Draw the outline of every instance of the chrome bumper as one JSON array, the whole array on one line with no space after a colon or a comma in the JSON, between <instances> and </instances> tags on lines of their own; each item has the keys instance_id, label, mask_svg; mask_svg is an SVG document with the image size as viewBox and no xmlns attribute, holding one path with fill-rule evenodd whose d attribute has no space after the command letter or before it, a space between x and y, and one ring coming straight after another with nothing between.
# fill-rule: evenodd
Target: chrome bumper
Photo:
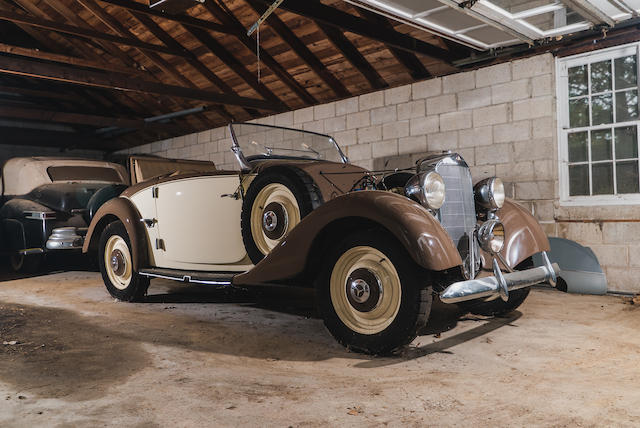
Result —
<instances>
[{"instance_id":1,"label":"chrome bumper","mask_svg":"<svg viewBox=\"0 0 640 428\"><path fill-rule=\"evenodd\" d=\"M49 250L79 249L81 249L83 245L85 236L87 232L87 228L65 227L57 228L53 230L51 235L46 243L46 248Z\"/></svg>"},{"instance_id":2,"label":"chrome bumper","mask_svg":"<svg viewBox=\"0 0 640 428\"><path fill-rule=\"evenodd\" d=\"M494 258L493 265L494 276L473 279L454 283L447 287L440 295L441 301L445 303L456 303L479 298L501 297L504 301L508 300L509 292L515 290L544 282L549 282L552 286L556 286L556 279L559 271L559 267L557 263L551 264L545 251L541 254L545 265L522 271L517 271L504 274L500 271L499 265Z\"/></svg>"}]
</instances>

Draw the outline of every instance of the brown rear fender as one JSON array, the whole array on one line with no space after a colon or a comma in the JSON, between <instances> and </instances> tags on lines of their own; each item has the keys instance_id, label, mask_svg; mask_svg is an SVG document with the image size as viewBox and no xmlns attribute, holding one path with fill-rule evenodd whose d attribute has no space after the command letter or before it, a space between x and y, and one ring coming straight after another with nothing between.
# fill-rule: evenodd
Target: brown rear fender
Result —
<instances>
[{"instance_id":1,"label":"brown rear fender","mask_svg":"<svg viewBox=\"0 0 640 428\"><path fill-rule=\"evenodd\" d=\"M138 270L141 267L148 265L148 258L146 232L143 225L140 221L141 217L138 211L132 202L128 198L118 197L110 200L101 206L94 216L88 229L83 247L83 254L92 251L97 251L101 235L103 231L109 223L118 220L122 222L129 236L132 253L132 261L134 270Z\"/></svg>"},{"instance_id":2,"label":"brown rear fender","mask_svg":"<svg viewBox=\"0 0 640 428\"><path fill-rule=\"evenodd\" d=\"M516 266L533 255L542 251L550 251L550 247L548 239L542 228L538 222L525 208L511 200L506 200L504 206L496 213L498 217L503 224L505 229L505 244L501 253L512 267Z\"/></svg>"},{"instance_id":3,"label":"brown rear fender","mask_svg":"<svg viewBox=\"0 0 640 428\"><path fill-rule=\"evenodd\" d=\"M326 203L304 218L277 247L251 270L234 278L234 284L244 285L269 283L294 278L304 272L308 265L320 265L322 260L310 260L310 257L320 256L325 248L316 251L319 241L327 244L336 243L347 233L358 227L380 226L389 231L404 247L417 264L429 270L439 271L462 265L461 258L450 237L435 218L425 208L404 196L384 191L357 191L336 198Z\"/></svg>"}]
</instances>

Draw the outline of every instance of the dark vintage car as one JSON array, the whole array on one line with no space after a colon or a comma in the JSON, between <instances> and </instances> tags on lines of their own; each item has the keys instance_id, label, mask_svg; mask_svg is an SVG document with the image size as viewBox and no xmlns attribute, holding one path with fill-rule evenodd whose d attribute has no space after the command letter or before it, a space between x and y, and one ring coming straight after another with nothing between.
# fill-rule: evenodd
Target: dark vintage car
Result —
<instances>
[{"instance_id":1,"label":"dark vintage car","mask_svg":"<svg viewBox=\"0 0 640 428\"><path fill-rule=\"evenodd\" d=\"M2 205L0 209L0 242L4 253L10 255L10 265L14 271L36 271L45 253L61 250L81 250L90 221L103 203L117 196L130 185L150 177L182 171L187 172L205 172L214 167L211 162L168 159L148 156L133 156L128 159L129 171L119 164L97 160L72 158L40 157L12 158L5 163L2 170Z\"/></svg>"},{"instance_id":2,"label":"dark vintage car","mask_svg":"<svg viewBox=\"0 0 640 428\"><path fill-rule=\"evenodd\" d=\"M241 170L163 175L141 182L104 204L94 216L85 240L84 251L96 251L105 285L114 298L130 301L144 297L152 277L220 286L287 285L316 288L318 309L328 329L339 342L353 350L375 354L389 352L412 341L428 319L434 295L446 303L461 303L471 312L490 315L508 312L518 307L529 294L529 286L543 282L555 283L557 267L548 262L549 241L534 218L524 208L506 198L500 178L483 179L474 185L467 165L457 153L437 153L422 160L409 171L368 171L350 163L336 142L329 136L292 129L253 124L231 124L229 129L233 142L227 161L236 158ZM532 255L542 254L543 266L533 267Z\"/></svg>"}]
</instances>

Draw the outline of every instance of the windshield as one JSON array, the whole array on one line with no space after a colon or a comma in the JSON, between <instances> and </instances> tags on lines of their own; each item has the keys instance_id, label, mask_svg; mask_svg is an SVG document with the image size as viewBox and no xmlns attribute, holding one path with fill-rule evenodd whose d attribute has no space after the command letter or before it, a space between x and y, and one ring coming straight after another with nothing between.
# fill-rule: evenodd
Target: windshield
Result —
<instances>
[{"instance_id":1,"label":"windshield","mask_svg":"<svg viewBox=\"0 0 640 428\"><path fill-rule=\"evenodd\" d=\"M330 136L301 130L263 125L244 123L237 123L230 126L235 151L247 161L270 158L289 158L323 160L338 162L347 162L346 158L335 141Z\"/></svg>"}]
</instances>

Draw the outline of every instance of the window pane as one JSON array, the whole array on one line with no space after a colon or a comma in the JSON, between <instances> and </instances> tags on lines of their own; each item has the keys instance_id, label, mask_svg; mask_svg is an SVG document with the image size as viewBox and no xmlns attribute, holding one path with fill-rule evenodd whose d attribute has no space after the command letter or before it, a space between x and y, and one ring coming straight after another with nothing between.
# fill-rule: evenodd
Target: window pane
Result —
<instances>
[{"instance_id":1,"label":"window pane","mask_svg":"<svg viewBox=\"0 0 640 428\"><path fill-rule=\"evenodd\" d=\"M626 162L617 162L616 167L617 193L636 193L640 192L639 188L638 161L628 161Z\"/></svg>"},{"instance_id":2,"label":"window pane","mask_svg":"<svg viewBox=\"0 0 640 428\"><path fill-rule=\"evenodd\" d=\"M622 89L637 86L637 72L636 55L629 56L615 59L615 85L616 89Z\"/></svg>"},{"instance_id":3,"label":"window pane","mask_svg":"<svg viewBox=\"0 0 640 428\"><path fill-rule=\"evenodd\" d=\"M571 196L589 195L589 188L588 165L569 165L569 192Z\"/></svg>"},{"instance_id":4,"label":"window pane","mask_svg":"<svg viewBox=\"0 0 640 428\"><path fill-rule=\"evenodd\" d=\"M612 94L606 94L592 97L592 125L597 125L601 124L610 123L613 121L612 108Z\"/></svg>"},{"instance_id":5,"label":"window pane","mask_svg":"<svg viewBox=\"0 0 640 428\"><path fill-rule=\"evenodd\" d=\"M616 93L616 122L622 122L629 121L638 119L638 101L637 90L630 90L628 91L620 92Z\"/></svg>"},{"instance_id":6,"label":"window pane","mask_svg":"<svg viewBox=\"0 0 640 428\"><path fill-rule=\"evenodd\" d=\"M586 95L588 92L587 65L582 66L574 67L569 68L568 72L569 80L569 96L572 97Z\"/></svg>"},{"instance_id":7,"label":"window pane","mask_svg":"<svg viewBox=\"0 0 640 428\"><path fill-rule=\"evenodd\" d=\"M588 161L587 131L583 131L585 132L571 133L568 136L569 162L579 162Z\"/></svg>"},{"instance_id":8,"label":"window pane","mask_svg":"<svg viewBox=\"0 0 640 428\"><path fill-rule=\"evenodd\" d=\"M615 128L615 147L616 159L620 159L637 158L638 156L637 131L636 126L631 126L627 127Z\"/></svg>"},{"instance_id":9,"label":"window pane","mask_svg":"<svg viewBox=\"0 0 640 428\"><path fill-rule=\"evenodd\" d=\"M613 165L610 161L609 163L597 164L592 165L592 176L593 184L592 186L594 195L607 194L613 194Z\"/></svg>"},{"instance_id":10,"label":"window pane","mask_svg":"<svg viewBox=\"0 0 640 428\"><path fill-rule=\"evenodd\" d=\"M612 89L611 80L611 60L607 60L591 64L591 93L597 93L606 91L610 91Z\"/></svg>"},{"instance_id":11,"label":"window pane","mask_svg":"<svg viewBox=\"0 0 640 428\"><path fill-rule=\"evenodd\" d=\"M591 131L591 160L593 161L608 160L612 159L611 138L611 131L608 129L605 130Z\"/></svg>"},{"instance_id":12,"label":"window pane","mask_svg":"<svg viewBox=\"0 0 640 428\"><path fill-rule=\"evenodd\" d=\"M570 100L569 103L570 125L571 128L582 127L589 125L589 117L588 98L581 98L583 99Z\"/></svg>"}]
</instances>

